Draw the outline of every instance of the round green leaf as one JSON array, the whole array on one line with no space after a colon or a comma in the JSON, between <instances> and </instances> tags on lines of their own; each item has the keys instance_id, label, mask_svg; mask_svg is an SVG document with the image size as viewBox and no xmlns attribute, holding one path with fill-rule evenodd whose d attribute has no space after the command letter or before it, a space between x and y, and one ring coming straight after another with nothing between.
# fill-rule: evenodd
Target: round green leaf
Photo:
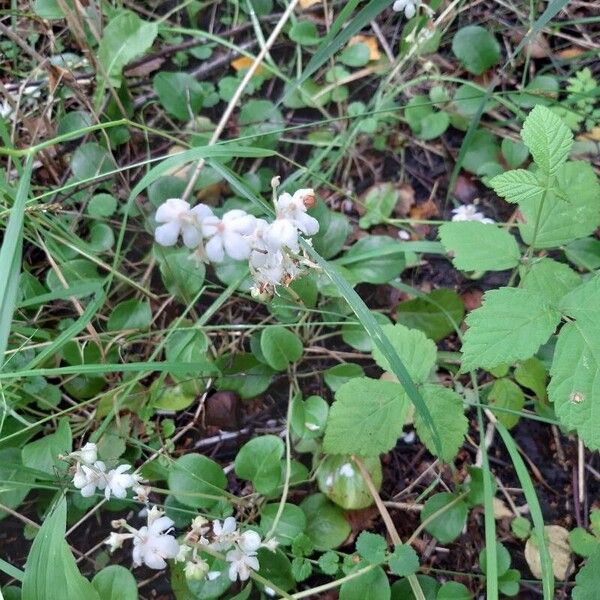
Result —
<instances>
[{"instance_id":1,"label":"round green leaf","mask_svg":"<svg viewBox=\"0 0 600 600\"><path fill-rule=\"evenodd\" d=\"M329 407L328 403L321 396L311 396L304 400L297 398L293 399L292 407L291 426L294 432L298 437L310 439L319 437L323 434L326 424Z\"/></svg>"},{"instance_id":2,"label":"round green leaf","mask_svg":"<svg viewBox=\"0 0 600 600\"><path fill-rule=\"evenodd\" d=\"M461 62L466 70L476 75L480 75L485 71L497 63L500 57L500 46L494 36L484 28L476 25L472 25L461 28L455 35L452 44L452 50L454 54Z\"/></svg>"},{"instance_id":3,"label":"round green leaf","mask_svg":"<svg viewBox=\"0 0 600 600\"><path fill-rule=\"evenodd\" d=\"M90 261L83 259L75 259L62 263L60 266L61 273L67 283L70 287L77 284L88 283L94 281L99 281L102 279L98 272L96 265ZM54 271L55 270L49 269L46 275L46 285L51 291L64 290L63 284Z\"/></svg>"},{"instance_id":4,"label":"round green leaf","mask_svg":"<svg viewBox=\"0 0 600 600\"><path fill-rule=\"evenodd\" d=\"M72 139L76 139L83 136L83 132L75 134L77 132L92 125L92 120L90 114L84 111L72 111L67 113L60 119L57 130L57 135L73 134Z\"/></svg>"},{"instance_id":5,"label":"round green leaf","mask_svg":"<svg viewBox=\"0 0 600 600\"><path fill-rule=\"evenodd\" d=\"M259 574L285 591L291 589L295 584L292 572L291 563L285 554L279 549L273 552L265 548L260 548L257 554L260 566Z\"/></svg>"},{"instance_id":6,"label":"round green leaf","mask_svg":"<svg viewBox=\"0 0 600 600\"><path fill-rule=\"evenodd\" d=\"M90 236L89 245L95 253L102 253L111 249L115 242L115 238L114 233L111 227L105 223L94 223L90 228Z\"/></svg>"},{"instance_id":7,"label":"round green leaf","mask_svg":"<svg viewBox=\"0 0 600 600\"><path fill-rule=\"evenodd\" d=\"M98 194L92 197L87 205L86 210L88 215L94 218L107 218L113 215L117 207L117 201L111 194L101 193L103 194Z\"/></svg>"},{"instance_id":8,"label":"round green leaf","mask_svg":"<svg viewBox=\"0 0 600 600\"><path fill-rule=\"evenodd\" d=\"M235 472L240 478L252 481L257 492L264 495L273 491L279 483L281 474L280 462L284 452L284 443L279 437L272 435L265 435L253 439L248 442L239 450L234 463Z\"/></svg>"},{"instance_id":9,"label":"round green leaf","mask_svg":"<svg viewBox=\"0 0 600 600\"><path fill-rule=\"evenodd\" d=\"M370 56L370 51L368 46L363 43L355 43L346 47L339 56L339 61L344 64L351 67L360 67L365 65L369 62Z\"/></svg>"},{"instance_id":10,"label":"round green leaf","mask_svg":"<svg viewBox=\"0 0 600 600\"><path fill-rule=\"evenodd\" d=\"M394 583L391 589L391 600L416 600L411 588L409 581L405 578L402 579ZM424 575L416 575L417 579L424 594L426 600L436 600L436 596L440 586L436 580L432 577Z\"/></svg>"},{"instance_id":11,"label":"round green leaf","mask_svg":"<svg viewBox=\"0 0 600 600\"><path fill-rule=\"evenodd\" d=\"M281 545L290 545L296 536L304 532L307 523L305 514L299 506L287 503L284 506L283 511L274 532L274 536ZM269 532L274 522L280 503L266 504L262 509L260 525L261 529L265 535Z\"/></svg>"},{"instance_id":12,"label":"round green leaf","mask_svg":"<svg viewBox=\"0 0 600 600\"><path fill-rule=\"evenodd\" d=\"M295 362L301 358L303 353L303 346L299 337L288 329L281 327L270 326L264 329L261 336L260 345L264 357L267 362L273 369L281 371L285 370L289 364Z\"/></svg>"},{"instance_id":13,"label":"round green leaf","mask_svg":"<svg viewBox=\"0 0 600 600\"><path fill-rule=\"evenodd\" d=\"M113 165L109 153L105 148L94 142L90 142L79 146L72 156L71 164L71 168L74 178L79 181L93 178L105 174L113 169Z\"/></svg>"},{"instance_id":14,"label":"round green leaf","mask_svg":"<svg viewBox=\"0 0 600 600\"><path fill-rule=\"evenodd\" d=\"M463 584L451 581L442 585L437 594L437 600L471 600L473 596Z\"/></svg>"},{"instance_id":15,"label":"round green leaf","mask_svg":"<svg viewBox=\"0 0 600 600\"><path fill-rule=\"evenodd\" d=\"M318 44L320 40L319 34L316 26L312 21L304 20L300 20L295 22L290 29L289 36L291 40L305 46Z\"/></svg>"},{"instance_id":16,"label":"round green leaf","mask_svg":"<svg viewBox=\"0 0 600 600\"><path fill-rule=\"evenodd\" d=\"M194 508L210 508L218 502L227 484L227 480L222 467L212 460L200 454L190 453L179 458L171 465L168 477L169 490L176 500L182 504Z\"/></svg>"},{"instance_id":17,"label":"round green leaf","mask_svg":"<svg viewBox=\"0 0 600 600\"><path fill-rule=\"evenodd\" d=\"M328 369L323 373L325 382L334 393L338 388L351 379L357 377L364 377L364 371L361 365L354 363L342 363Z\"/></svg>"},{"instance_id":18,"label":"round green leaf","mask_svg":"<svg viewBox=\"0 0 600 600\"><path fill-rule=\"evenodd\" d=\"M388 578L381 567L376 568L360 576L342 584L340 589L339 600L390 600L391 594Z\"/></svg>"},{"instance_id":19,"label":"round green leaf","mask_svg":"<svg viewBox=\"0 0 600 600\"><path fill-rule=\"evenodd\" d=\"M372 338L360 323L356 322L356 318L353 314L352 317L353 323L342 325L341 329L343 342L362 352L370 352L373 348ZM375 320L381 325L390 325L391 323L389 317L382 313L374 311L370 311Z\"/></svg>"},{"instance_id":20,"label":"round green leaf","mask_svg":"<svg viewBox=\"0 0 600 600\"><path fill-rule=\"evenodd\" d=\"M327 499L325 495L321 494L313 494L304 500L300 505L306 516L307 522L306 533L313 543L316 549L321 550L329 550L340 546L346 539L351 531L350 525L344 517L343 511L338 507Z\"/></svg>"},{"instance_id":21,"label":"round green leaf","mask_svg":"<svg viewBox=\"0 0 600 600\"><path fill-rule=\"evenodd\" d=\"M464 501L455 502L457 496L451 493L444 492L432 496L425 504L420 516L421 522L425 522L430 517L439 511L443 511L426 525L425 529L442 544L447 544L459 537L466 522L468 514L468 508ZM447 509L446 508L451 502L455 503Z\"/></svg>"},{"instance_id":22,"label":"round green leaf","mask_svg":"<svg viewBox=\"0 0 600 600\"><path fill-rule=\"evenodd\" d=\"M345 254L342 258L336 260L334 264L343 266L355 277L357 281L378 284L386 283L399 275L405 267L405 253L398 241L386 236L366 236L357 241Z\"/></svg>"},{"instance_id":23,"label":"round green leaf","mask_svg":"<svg viewBox=\"0 0 600 600\"><path fill-rule=\"evenodd\" d=\"M137 584L135 578L129 570L119 565L111 565L106 567L97 573L92 580L92 584L100 596L100 600L138 600L138 595Z\"/></svg>"},{"instance_id":24,"label":"round green leaf","mask_svg":"<svg viewBox=\"0 0 600 600\"><path fill-rule=\"evenodd\" d=\"M108 320L107 327L109 331L136 330L149 328L152 318L152 313L148 301L143 301L132 299L119 303L114 309Z\"/></svg>"}]
</instances>

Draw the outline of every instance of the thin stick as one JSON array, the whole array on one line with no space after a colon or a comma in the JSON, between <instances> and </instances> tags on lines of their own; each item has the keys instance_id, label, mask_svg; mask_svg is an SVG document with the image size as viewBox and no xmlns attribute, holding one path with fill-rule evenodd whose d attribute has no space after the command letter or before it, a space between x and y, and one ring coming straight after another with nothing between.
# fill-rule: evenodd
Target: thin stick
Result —
<instances>
[{"instance_id":1,"label":"thin stick","mask_svg":"<svg viewBox=\"0 0 600 600\"><path fill-rule=\"evenodd\" d=\"M240 99L244 90L262 62L292 13L299 0L291 0L291 1L263 47L246 73L235 92L220 120L207 146L214 145L221 135L238 102ZM191 194L205 163L205 159L200 159L198 162L186 187L183 194L183 199L188 199Z\"/></svg>"}]
</instances>

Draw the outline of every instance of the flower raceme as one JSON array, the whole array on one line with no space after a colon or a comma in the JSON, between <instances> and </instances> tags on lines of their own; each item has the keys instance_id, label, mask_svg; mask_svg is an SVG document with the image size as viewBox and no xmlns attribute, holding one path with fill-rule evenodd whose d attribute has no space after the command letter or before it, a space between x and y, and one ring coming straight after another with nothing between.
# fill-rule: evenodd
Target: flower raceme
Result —
<instances>
[{"instance_id":1,"label":"flower raceme","mask_svg":"<svg viewBox=\"0 0 600 600\"><path fill-rule=\"evenodd\" d=\"M192 208L188 202L178 198L167 199L157 210L155 220L159 225L155 231L155 241L162 246L174 246L180 237L186 247L195 251L192 256L206 262L219 263L227 257L236 260L248 260L250 271L255 281L254 292L260 295L273 293L277 285L286 285L300 275L302 265L311 265L305 257L300 256L300 235L311 236L318 232L320 223L306 212L315 204L315 197L313 189L299 189L294 194L284 193L274 200L276 217L273 223L257 218L239 209L226 211L221 218L214 214L211 208L203 204L198 204Z\"/></svg>"}]
</instances>

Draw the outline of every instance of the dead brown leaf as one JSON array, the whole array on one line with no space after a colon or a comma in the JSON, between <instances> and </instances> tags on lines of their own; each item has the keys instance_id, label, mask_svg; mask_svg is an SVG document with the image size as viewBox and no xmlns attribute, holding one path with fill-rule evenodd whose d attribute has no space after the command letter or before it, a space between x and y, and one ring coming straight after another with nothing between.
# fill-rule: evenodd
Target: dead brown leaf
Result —
<instances>
[{"instance_id":1,"label":"dead brown leaf","mask_svg":"<svg viewBox=\"0 0 600 600\"><path fill-rule=\"evenodd\" d=\"M251 57L242 56L230 62L232 68L236 71L240 71L241 70L250 68L254 61ZM256 74L260 74L264 72L264 68L260 64L256 70Z\"/></svg>"},{"instance_id":2,"label":"dead brown leaf","mask_svg":"<svg viewBox=\"0 0 600 600\"><path fill-rule=\"evenodd\" d=\"M143 63L125 70L124 72L126 77L144 77L157 70L161 67L165 60L164 58L160 57L155 58L144 62Z\"/></svg>"},{"instance_id":3,"label":"dead brown leaf","mask_svg":"<svg viewBox=\"0 0 600 600\"><path fill-rule=\"evenodd\" d=\"M481 306L482 302L483 291L478 288L474 288L464 291L460 296L463 303L467 312L469 312L478 308Z\"/></svg>"},{"instance_id":4,"label":"dead brown leaf","mask_svg":"<svg viewBox=\"0 0 600 600\"><path fill-rule=\"evenodd\" d=\"M571 59L576 58L582 55L585 51L580 48L572 47L561 51L556 54L557 57L563 59Z\"/></svg>"},{"instance_id":5,"label":"dead brown leaf","mask_svg":"<svg viewBox=\"0 0 600 600\"><path fill-rule=\"evenodd\" d=\"M393 210L393 214L398 217L406 217L415 203L415 192L412 186L407 183L403 183L396 187L399 193L399 200Z\"/></svg>"},{"instance_id":6,"label":"dead brown leaf","mask_svg":"<svg viewBox=\"0 0 600 600\"><path fill-rule=\"evenodd\" d=\"M552 566L555 578L563 581L567 579L572 569L571 552L568 538L569 532L563 527L556 525L544 526L544 534L547 540L549 554L551 558ZM542 573L540 555L534 535L527 540L524 553L527 563L534 577L541 579Z\"/></svg>"},{"instance_id":7,"label":"dead brown leaf","mask_svg":"<svg viewBox=\"0 0 600 600\"><path fill-rule=\"evenodd\" d=\"M432 198L429 198L428 200L413 207L410 211L410 217L414 219L420 220L424 220L429 219L434 216L438 216L439 212L438 208L436 204Z\"/></svg>"}]
</instances>

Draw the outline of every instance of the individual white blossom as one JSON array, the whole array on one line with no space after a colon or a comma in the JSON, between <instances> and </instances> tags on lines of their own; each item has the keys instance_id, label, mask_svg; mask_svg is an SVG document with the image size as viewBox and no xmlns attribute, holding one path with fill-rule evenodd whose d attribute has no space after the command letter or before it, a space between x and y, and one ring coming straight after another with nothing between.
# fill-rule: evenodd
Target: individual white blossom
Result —
<instances>
[{"instance_id":1,"label":"individual white blossom","mask_svg":"<svg viewBox=\"0 0 600 600\"><path fill-rule=\"evenodd\" d=\"M143 564L152 569L160 570L166 568L166 559L175 559L179 553L179 545L175 537L168 534L175 523L154 506L148 513L147 525L140 528L133 537L133 550L132 554L134 566L139 566Z\"/></svg>"},{"instance_id":2,"label":"individual white blossom","mask_svg":"<svg viewBox=\"0 0 600 600\"><path fill-rule=\"evenodd\" d=\"M223 551L229 549L235 542L239 536L237 529L237 524L234 517L228 517L222 522L218 520L213 521L212 528L214 536L211 547L218 551Z\"/></svg>"},{"instance_id":3,"label":"individual white blossom","mask_svg":"<svg viewBox=\"0 0 600 600\"><path fill-rule=\"evenodd\" d=\"M4 119L10 116L13 110L11 105L8 100L4 100L0 102L0 118Z\"/></svg>"},{"instance_id":4,"label":"individual white blossom","mask_svg":"<svg viewBox=\"0 0 600 600\"><path fill-rule=\"evenodd\" d=\"M97 461L91 465L77 463L73 479L73 484L81 493L82 497L90 497L94 495L97 489L101 491L105 489L107 484L106 475L106 465L101 461Z\"/></svg>"},{"instance_id":5,"label":"individual white blossom","mask_svg":"<svg viewBox=\"0 0 600 600\"><path fill-rule=\"evenodd\" d=\"M205 219L214 216L210 207L200 204L192 208L188 202L178 198L170 198L158 207L155 217L156 222L162 224L155 229L155 239L161 246L174 246L180 235L186 247L195 248L202 242L202 225Z\"/></svg>"},{"instance_id":6,"label":"individual white blossom","mask_svg":"<svg viewBox=\"0 0 600 600\"><path fill-rule=\"evenodd\" d=\"M274 538L270 538L270 539L262 543L261 546L272 552L275 552L279 544L279 542Z\"/></svg>"},{"instance_id":7,"label":"individual white blossom","mask_svg":"<svg viewBox=\"0 0 600 600\"><path fill-rule=\"evenodd\" d=\"M317 233L319 229L319 223L315 218L307 214L307 209L314 205L315 197L313 189L301 189L296 191L293 195L286 193L282 194L276 201L276 210L278 219L285 219L291 221L293 225L305 235L311 236Z\"/></svg>"},{"instance_id":8,"label":"individual white blossom","mask_svg":"<svg viewBox=\"0 0 600 600\"><path fill-rule=\"evenodd\" d=\"M250 215L239 209L234 209L225 213L221 219L213 215L205 218L202 223L202 233L208 240L205 247L207 258L213 262L222 262L226 255L235 260L243 260L249 257L251 250L250 237L256 228L256 217Z\"/></svg>"},{"instance_id":9,"label":"individual white blossom","mask_svg":"<svg viewBox=\"0 0 600 600\"><path fill-rule=\"evenodd\" d=\"M92 465L98 460L97 445L91 442L87 442L81 449L72 452L64 458L71 459L83 463L87 465Z\"/></svg>"},{"instance_id":10,"label":"individual white blossom","mask_svg":"<svg viewBox=\"0 0 600 600\"><path fill-rule=\"evenodd\" d=\"M265 234L265 238L267 250L274 252L278 252L283 248L287 248L295 253L299 253L299 231L296 225L296 222L286 218L278 218L269 226Z\"/></svg>"},{"instance_id":11,"label":"individual white blossom","mask_svg":"<svg viewBox=\"0 0 600 600\"><path fill-rule=\"evenodd\" d=\"M127 490L139 483L139 476L133 474L127 473L131 468L131 466L127 464L122 464L106 473L105 497L108 501L112 495L113 496L119 499L124 499L127 494Z\"/></svg>"},{"instance_id":12,"label":"individual white blossom","mask_svg":"<svg viewBox=\"0 0 600 600\"><path fill-rule=\"evenodd\" d=\"M240 548L236 548L226 553L225 560L230 563L228 571L229 578L233 583L239 578L240 581L246 581L250 576L251 571L258 571L260 567L256 552L243 552Z\"/></svg>"},{"instance_id":13,"label":"individual white blossom","mask_svg":"<svg viewBox=\"0 0 600 600\"><path fill-rule=\"evenodd\" d=\"M477 221L489 224L494 223L493 219L488 218L482 213L477 211L477 207L471 203L466 205L462 205L452 210L453 216L451 220L455 222L472 221Z\"/></svg>"},{"instance_id":14,"label":"individual white blossom","mask_svg":"<svg viewBox=\"0 0 600 600\"><path fill-rule=\"evenodd\" d=\"M120 549L125 541L134 537L134 534L130 533L125 534L121 533L111 532L110 536L105 542L109 547L110 554L116 550Z\"/></svg>"},{"instance_id":15,"label":"individual white blossom","mask_svg":"<svg viewBox=\"0 0 600 600\"><path fill-rule=\"evenodd\" d=\"M420 0L395 0L392 7L395 12L404 12L405 17L410 20L415 16L417 9L420 4Z\"/></svg>"}]
</instances>

